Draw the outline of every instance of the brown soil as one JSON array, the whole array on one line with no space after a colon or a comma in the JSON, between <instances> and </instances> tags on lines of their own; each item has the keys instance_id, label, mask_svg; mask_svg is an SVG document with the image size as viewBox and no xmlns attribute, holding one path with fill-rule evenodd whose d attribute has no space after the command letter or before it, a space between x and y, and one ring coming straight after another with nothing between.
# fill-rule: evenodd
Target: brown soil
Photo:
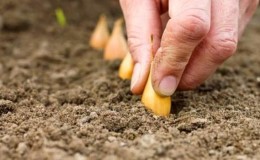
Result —
<instances>
[{"instance_id":1,"label":"brown soil","mask_svg":"<svg viewBox=\"0 0 260 160\"><path fill-rule=\"evenodd\" d=\"M129 82L120 80L117 76L119 61L109 62L102 61L102 53L91 49L88 45L88 40L100 13L106 13L109 18L111 27L114 20L122 15L116 1L94 0L80 0L74 1L62 0L0 0L1 29L0 36L0 154L0 160L17 159L63 159L91 160L100 159L112 160L121 159L216 159L260 159L260 40L260 9L254 18L241 41L236 55L219 68L215 75L203 85L194 91L176 93L172 98L173 102L172 115L168 118L156 117L144 108L138 96L133 96L129 90ZM56 23L54 15L54 9L60 6L63 8L70 24L65 28L60 28Z\"/></svg>"}]
</instances>

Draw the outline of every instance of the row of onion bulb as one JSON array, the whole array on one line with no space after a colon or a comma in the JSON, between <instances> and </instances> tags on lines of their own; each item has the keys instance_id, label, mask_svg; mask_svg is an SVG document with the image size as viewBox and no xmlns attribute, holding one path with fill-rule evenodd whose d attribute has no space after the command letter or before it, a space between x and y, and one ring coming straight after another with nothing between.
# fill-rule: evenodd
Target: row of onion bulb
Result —
<instances>
[{"instance_id":1,"label":"row of onion bulb","mask_svg":"<svg viewBox=\"0 0 260 160\"><path fill-rule=\"evenodd\" d=\"M103 50L104 60L114 60L118 59L122 60L119 70L119 77L122 79L126 79L130 80L132 76L134 66L134 62L128 48L125 36L124 35L123 24L124 22L122 18L115 20L113 28L111 35L110 34L108 26L107 19L105 15L101 15L93 32L90 38L90 42L89 43L92 48L99 50ZM160 95L155 92L152 86L151 77L151 68L148 80L142 95L142 99L141 100L145 107L153 112L159 116L167 116L170 114L171 106L171 97L165 97ZM152 41L151 44L152 46Z\"/></svg>"}]
</instances>

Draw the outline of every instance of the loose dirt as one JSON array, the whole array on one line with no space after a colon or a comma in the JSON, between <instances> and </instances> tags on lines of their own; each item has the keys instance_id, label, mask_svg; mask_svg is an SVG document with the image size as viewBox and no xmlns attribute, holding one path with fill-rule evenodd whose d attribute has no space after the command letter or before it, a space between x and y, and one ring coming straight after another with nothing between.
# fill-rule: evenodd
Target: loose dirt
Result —
<instances>
[{"instance_id":1,"label":"loose dirt","mask_svg":"<svg viewBox=\"0 0 260 160\"><path fill-rule=\"evenodd\" d=\"M119 61L108 62L102 61L102 52L91 49L88 45L88 41L99 15L103 13L108 14L110 30L114 19L123 16L116 1L79 0L75 1L42 0L0 0L0 7L0 126L0 160L17 159L29 159L42 160L46 159L67 160L71 159L82 160L87 159L91 160L100 159L110 160L125 159L133 160L138 159L162 159L166 160L175 159L260 159L260 26L260 11L259 9L239 44L237 54L220 67L211 79L194 91L178 92L172 97L173 104L172 113L169 118L161 118L153 115L143 107L138 96L133 96L129 90L130 81L123 81L118 78L117 73ZM68 27L62 28L56 24L54 12L56 7L62 7L68 19Z\"/></svg>"}]
</instances>

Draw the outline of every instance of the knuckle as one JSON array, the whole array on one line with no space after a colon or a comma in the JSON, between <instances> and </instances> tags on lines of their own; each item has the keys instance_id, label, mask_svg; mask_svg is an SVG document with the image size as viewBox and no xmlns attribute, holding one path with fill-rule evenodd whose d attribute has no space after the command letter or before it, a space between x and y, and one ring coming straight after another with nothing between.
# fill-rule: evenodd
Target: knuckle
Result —
<instances>
[{"instance_id":1,"label":"knuckle","mask_svg":"<svg viewBox=\"0 0 260 160\"><path fill-rule=\"evenodd\" d=\"M147 40L143 38L143 34L138 30L137 31L132 29L133 30L129 30L129 32L127 40L129 50L131 54L135 57L142 57L146 55L144 54L151 53L154 55L159 47L161 40L161 35L155 33L154 35L153 33L153 42L152 46L151 43ZM148 55L146 56L150 56L152 55Z\"/></svg>"},{"instance_id":2,"label":"knuckle","mask_svg":"<svg viewBox=\"0 0 260 160\"><path fill-rule=\"evenodd\" d=\"M254 7L257 7L258 3L259 5L259 0L254 0L251 2L252 1L248 2Z\"/></svg>"},{"instance_id":3,"label":"knuckle","mask_svg":"<svg viewBox=\"0 0 260 160\"><path fill-rule=\"evenodd\" d=\"M130 49L130 50L138 47L142 45L142 44L139 39L138 37L133 36L129 36L127 42Z\"/></svg>"},{"instance_id":4,"label":"knuckle","mask_svg":"<svg viewBox=\"0 0 260 160\"><path fill-rule=\"evenodd\" d=\"M159 59L156 57L153 62L154 68L153 70L154 74L152 74L156 77L153 79L153 83L156 84L158 84L159 80L159 77L158 76L163 74L164 75L172 75L176 77L180 77L181 73L183 72L184 66L185 65L178 64L174 62L169 62L168 60L164 61L157 60Z\"/></svg>"},{"instance_id":5,"label":"knuckle","mask_svg":"<svg viewBox=\"0 0 260 160\"><path fill-rule=\"evenodd\" d=\"M237 46L237 42L236 44L235 40L231 39L221 39L223 40L219 40L219 44L218 48L220 53L221 53L228 58L229 57L233 55L236 50Z\"/></svg>"},{"instance_id":6,"label":"knuckle","mask_svg":"<svg viewBox=\"0 0 260 160\"><path fill-rule=\"evenodd\" d=\"M128 39L128 44L130 51L130 53L135 53L137 49L143 46L145 46L145 45L140 39L138 36L129 36Z\"/></svg>"},{"instance_id":7,"label":"knuckle","mask_svg":"<svg viewBox=\"0 0 260 160\"><path fill-rule=\"evenodd\" d=\"M183 77L180 82L180 86L179 84L181 90L192 90L197 88L199 84L193 77L194 76L187 76L187 75Z\"/></svg>"},{"instance_id":8,"label":"knuckle","mask_svg":"<svg viewBox=\"0 0 260 160\"><path fill-rule=\"evenodd\" d=\"M186 41L188 40L193 41L201 40L203 38L208 34L210 27L210 23L209 16L204 12L202 12L198 14L189 14L184 16L180 16L180 17L176 19L175 26L177 28L175 34L176 32L177 36Z\"/></svg>"},{"instance_id":9,"label":"knuckle","mask_svg":"<svg viewBox=\"0 0 260 160\"><path fill-rule=\"evenodd\" d=\"M221 38L217 39L211 43L211 53L213 53L213 60L218 63L221 63L228 58L232 56L235 52L237 48L237 40L235 38L231 37L229 38Z\"/></svg>"},{"instance_id":10,"label":"knuckle","mask_svg":"<svg viewBox=\"0 0 260 160\"><path fill-rule=\"evenodd\" d=\"M255 11L256 10L259 3L259 0L245 0L243 1L245 5L243 6L246 6L245 14L248 16L252 16Z\"/></svg>"},{"instance_id":11,"label":"knuckle","mask_svg":"<svg viewBox=\"0 0 260 160\"><path fill-rule=\"evenodd\" d=\"M172 50L168 48L164 48L161 52L160 54L156 55L156 58L154 60L155 62L164 68L167 69L168 74L173 74L174 72L175 76L177 76L183 71L187 64L189 59L190 58L184 55L186 54L167 54L169 53L173 53L173 51Z\"/></svg>"},{"instance_id":12,"label":"knuckle","mask_svg":"<svg viewBox=\"0 0 260 160\"><path fill-rule=\"evenodd\" d=\"M165 60L166 66L168 66L169 70L174 73L178 75L174 75L177 76L182 73L182 72L185 68L187 64L187 63L185 60L184 62L178 61L170 61L170 59L167 59L166 62Z\"/></svg>"}]
</instances>

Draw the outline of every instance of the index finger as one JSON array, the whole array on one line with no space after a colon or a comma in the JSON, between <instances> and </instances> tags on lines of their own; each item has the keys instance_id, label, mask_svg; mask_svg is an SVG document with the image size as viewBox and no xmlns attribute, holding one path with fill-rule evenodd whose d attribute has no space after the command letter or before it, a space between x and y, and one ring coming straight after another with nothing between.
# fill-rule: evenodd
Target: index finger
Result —
<instances>
[{"instance_id":1,"label":"index finger","mask_svg":"<svg viewBox=\"0 0 260 160\"><path fill-rule=\"evenodd\" d=\"M148 74L150 69L151 59L151 52L155 53L159 46L162 32L162 29L160 17L160 8L155 0L120 0L120 2L123 12L125 18L128 38L129 49L134 61L135 65L132 78L131 87L132 92L136 94L141 94L148 78ZM150 36L153 35L154 39L153 43L153 47L151 47Z\"/></svg>"}]
</instances>

